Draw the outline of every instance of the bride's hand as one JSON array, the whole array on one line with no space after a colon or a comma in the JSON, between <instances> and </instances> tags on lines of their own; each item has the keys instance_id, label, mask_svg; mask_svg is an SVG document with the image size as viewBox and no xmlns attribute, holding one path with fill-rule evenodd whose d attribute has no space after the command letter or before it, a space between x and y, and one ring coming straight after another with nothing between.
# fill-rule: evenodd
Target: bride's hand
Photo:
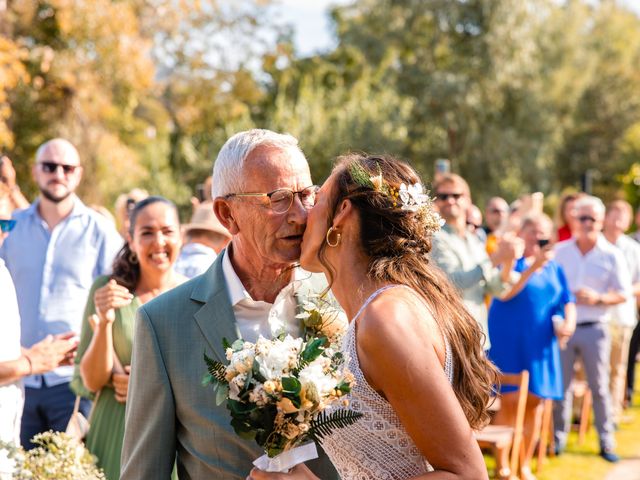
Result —
<instances>
[{"instance_id":1,"label":"bride's hand","mask_svg":"<svg viewBox=\"0 0 640 480\"><path fill-rule=\"evenodd\" d=\"M247 480L320 480L303 464L299 464L292 469L287 473L267 472L254 468L250 472L249 476L247 476Z\"/></svg>"}]
</instances>

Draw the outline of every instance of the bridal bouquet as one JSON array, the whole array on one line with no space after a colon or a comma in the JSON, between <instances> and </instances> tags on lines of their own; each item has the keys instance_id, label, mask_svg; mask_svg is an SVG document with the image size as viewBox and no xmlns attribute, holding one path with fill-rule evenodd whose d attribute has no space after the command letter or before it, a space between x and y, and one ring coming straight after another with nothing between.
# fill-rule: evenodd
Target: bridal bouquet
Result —
<instances>
[{"instance_id":1,"label":"bridal bouquet","mask_svg":"<svg viewBox=\"0 0 640 480\"><path fill-rule=\"evenodd\" d=\"M224 402L231 413L231 425L240 437L256 441L267 454L253 463L259 468L269 471L285 471L299 463L318 457L312 440L317 443L334 428L345 427L354 423L362 414L345 409L349 403L342 397L349 392L354 381L352 374L345 368L343 355L329 344L327 337L309 337L305 340L283 336L271 340L260 337L255 344L238 340L231 345L225 342L227 365L213 360L205 354L208 372L203 383L214 385L218 406Z\"/></svg>"}]
</instances>

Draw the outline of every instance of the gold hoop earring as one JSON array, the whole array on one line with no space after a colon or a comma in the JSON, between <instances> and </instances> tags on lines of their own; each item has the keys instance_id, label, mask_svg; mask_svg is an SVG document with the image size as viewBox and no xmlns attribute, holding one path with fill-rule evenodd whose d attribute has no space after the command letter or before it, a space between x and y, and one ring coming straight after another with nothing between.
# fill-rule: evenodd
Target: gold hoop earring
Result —
<instances>
[{"instance_id":1,"label":"gold hoop earring","mask_svg":"<svg viewBox=\"0 0 640 480\"><path fill-rule=\"evenodd\" d=\"M137 264L138 262L138 258L136 253L132 251L131 251L128 256L128 259L131 264Z\"/></svg>"},{"instance_id":2,"label":"gold hoop earring","mask_svg":"<svg viewBox=\"0 0 640 480\"><path fill-rule=\"evenodd\" d=\"M335 231L334 227L330 227L327 232L326 237L325 239L328 246L331 247L336 247L340 244L341 240L341 234L336 231L336 239L335 243L331 243L330 238L331 234Z\"/></svg>"}]
</instances>

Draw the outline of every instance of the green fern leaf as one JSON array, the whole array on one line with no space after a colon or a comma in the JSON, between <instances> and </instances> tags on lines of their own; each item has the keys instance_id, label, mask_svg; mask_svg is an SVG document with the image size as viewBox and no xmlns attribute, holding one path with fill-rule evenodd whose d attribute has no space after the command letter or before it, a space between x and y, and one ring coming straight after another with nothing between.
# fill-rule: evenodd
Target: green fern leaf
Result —
<instances>
[{"instance_id":1,"label":"green fern leaf","mask_svg":"<svg viewBox=\"0 0 640 480\"><path fill-rule=\"evenodd\" d=\"M212 380L218 383L226 385L228 383L225 377L226 366L221 362L214 360L206 355L204 352L204 358L207 365L207 370Z\"/></svg>"},{"instance_id":2,"label":"green fern leaf","mask_svg":"<svg viewBox=\"0 0 640 480\"><path fill-rule=\"evenodd\" d=\"M338 428L344 428L352 425L364 415L361 413L350 410L340 409L328 414L324 412L311 422L308 436L317 443L321 444L324 437L330 434L333 429Z\"/></svg>"}]
</instances>

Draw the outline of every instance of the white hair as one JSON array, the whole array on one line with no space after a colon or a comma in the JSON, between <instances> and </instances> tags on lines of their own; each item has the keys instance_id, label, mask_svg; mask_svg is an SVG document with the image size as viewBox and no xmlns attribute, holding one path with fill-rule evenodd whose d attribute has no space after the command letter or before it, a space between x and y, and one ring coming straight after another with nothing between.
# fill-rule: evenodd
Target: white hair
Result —
<instances>
[{"instance_id":1,"label":"white hair","mask_svg":"<svg viewBox=\"0 0 640 480\"><path fill-rule=\"evenodd\" d=\"M220 150L213 166L212 197L214 198L227 195L231 193L242 191L244 177L243 173L244 163L253 150L262 146L273 147L285 151L289 151L295 159L296 157L307 165L307 161L299 146L296 138L288 134L282 134L264 129L254 129L237 133L227 140Z\"/></svg>"},{"instance_id":2,"label":"white hair","mask_svg":"<svg viewBox=\"0 0 640 480\"><path fill-rule=\"evenodd\" d=\"M80 157L78 152L76 148L72 143L65 139L61 138L55 138L45 142L39 146L36 152L36 162L39 161L44 154L46 150L56 147L64 152L64 158L68 158L74 160L76 164L80 165Z\"/></svg>"},{"instance_id":3,"label":"white hair","mask_svg":"<svg viewBox=\"0 0 640 480\"><path fill-rule=\"evenodd\" d=\"M587 207L593 208L596 213L601 216L604 216L606 209L604 204L601 199L591 195L585 195L578 198L574 206L576 210Z\"/></svg>"}]
</instances>

